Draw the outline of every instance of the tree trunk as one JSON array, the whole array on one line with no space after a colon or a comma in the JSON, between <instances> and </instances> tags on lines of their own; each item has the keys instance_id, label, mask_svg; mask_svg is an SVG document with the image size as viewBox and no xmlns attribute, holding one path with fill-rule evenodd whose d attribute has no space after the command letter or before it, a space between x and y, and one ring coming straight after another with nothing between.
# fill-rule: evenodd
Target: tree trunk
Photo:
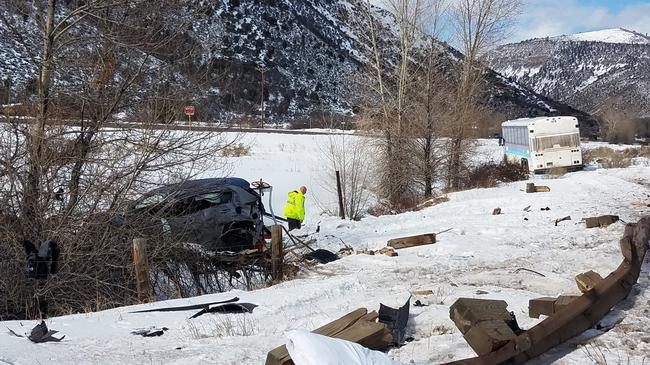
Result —
<instances>
[{"instance_id":1,"label":"tree trunk","mask_svg":"<svg viewBox=\"0 0 650 365\"><path fill-rule=\"evenodd\" d=\"M36 239L41 239L41 233L43 229L43 210L41 206L42 190L41 182L44 174L47 169L47 164L43 157L43 152L45 136L45 127L47 123L50 102L49 98L52 61L52 52L54 40L54 12L57 0L47 0L47 13L45 23L42 58L39 71L38 86L38 106L37 123L29 132L27 139L29 153L28 162L29 170L24 192L22 209L23 221L26 225L26 233Z\"/></svg>"}]
</instances>

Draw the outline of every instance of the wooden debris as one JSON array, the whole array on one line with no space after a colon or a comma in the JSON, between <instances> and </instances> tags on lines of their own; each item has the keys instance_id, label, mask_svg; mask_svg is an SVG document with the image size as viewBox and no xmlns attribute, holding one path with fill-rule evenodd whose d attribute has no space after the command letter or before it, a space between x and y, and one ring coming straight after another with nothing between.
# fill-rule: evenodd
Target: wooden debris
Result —
<instances>
[{"instance_id":1,"label":"wooden debris","mask_svg":"<svg viewBox=\"0 0 650 365\"><path fill-rule=\"evenodd\" d=\"M600 227L598 228L606 227L618 221L619 221L619 217L615 215L603 215L603 216L584 218L586 224L586 228L593 228Z\"/></svg>"},{"instance_id":2,"label":"wooden debris","mask_svg":"<svg viewBox=\"0 0 650 365\"><path fill-rule=\"evenodd\" d=\"M547 186L537 186L533 183L527 183L526 188L526 193L533 193L546 192L550 192L550 188Z\"/></svg>"},{"instance_id":3,"label":"wooden debris","mask_svg":"<svg viewBox=\"0 0 650 365\"><path fill-rule=\"evenodd\" d=\"M386 247L379 250L379 253L386 256L393 257L398 256L398 254L399 253L395 252L395 249L391 247Z\"/></svg>"},{"instance_id":4,"label":"wooden debris","mask_svg":"<svg viewBox=\"0 0 650 365\"><path fill-rule=\"evenodd\" d=\"M373 250L361 250L363 251L358 251L357 254L358 254L375 255L375 251Z\"/></svg>"},{"instance_id":5,"label":"wooden debris","mask_svg":"<svg viewBox=\"0 0 650 365\"><path fill-rule=\"evenodd\" d=\"M313 333L354 342L361 344L361 345L374 350L384 350L394 342L386 325L376 322L378 315L377 311L368 312L366 308L360 308L348 314L313 331ZM293 364L285 345L283 345L271 350L267 355L265 365L289 365Z\"/></svg>"},{"instance_id":6,"label":"wooden debris","mask_svg":"<svg viewBox=\"0 0 650 365\"><path fill-rule=\"evenodd\" d=\"M354 249L351 247L347 246L342 248L338 251L338 255L341 256L348 256L353 254L354 253Z\"/></svg>"},{"instance_id":7,"label":"wooden debris","mask_svg":"<svg viewBox=\"0 0 650 365\"><path fill-rule=\"evenodd\" d=\"M418 296L432 295L434 294L432 290L412 290L411 289L410 294Z\"/></svg>"},{"instance_id":8,"label":"wooden debris","mask_svg":"<svg viewBox=\"0 0 650 365\"><path fill-rule=\"evenodd\" d=\"M565 217L556 219L555 222L555 226L558 226L558 223L564 221L571 220L571 216L567 216Z\"/></svg>"},{"instance_id":9,"label":"wooden debris","mask_svg":"<svg viewBox=\"0 0 650 365\"><path fill-rule=\"evenodd\" d=\"M592 270L585 273L578 274L575 278L575 280L581 292L585 293L593 289L599 282L604 279L597 273Z\"/></svg>"},{"instance_id":10,"label":"wooden debris","mask_svg":"<svg viewBox=\"0 0 650 365\"><path fill-rule=\"evenodd\" d=\"M562 296L555 301L553 309L555 313L528 330L520 333L512 339L505 342L498 348L488 353L481 353L476 357L458 360L448 364L478 365L515 364L521 364L578 335L596 324L618 303L627 297L638 280L647 249L647 244L650 239L650 216L642 218L637 224L627 224L624 235L620 242L624 258L619 267L603 279L598 282L592 290L578 297ZM450 313L451 317L462 332L467 333L463 328L471 325L471 321L456 321L454 313Z\"/></svg>"},{"instance_id":11,"label":"wooden debris","mask_svg":"<svg viewBox=\"0 0 650 365\"><path fill-rule=\"evenodd\" d=\"M575 299L579 296L564 295L557 298L551 297L545 297L533 299L529 300L529 316L532 318L538 318L542 315L550 316L554 314L567 306Z\"/></svg>"},{"instance_id":12,"label":"wooden debris","mask_svg":"<svg viewBox=\"0 0 650 365\"><path fill-rule=\"evenodd\" d=\"M538 318L542 315L551 316L554 312L554 305L557 299L558 298L552 297L540 297L542 298L530 299L529 302L529 317L534 318Z\"/></svg>"},{"instance_id":13,"label":"wooden debris","mask_svg":"<svg viewBox=\"0 0 650 365\"><path fill-rule=\"evenodd\" d=\"M388 246L398 249L406 248L436 243L436 233L429 233L431 234L426 234L414 236L392 239L388 241Z\"/></svg>"},{"instance_id":14,"label":"wooden debris","mask_svg":"<svg viewBox=\"0 0 650 365\"><path fill-rule=\"evenodd\" d=\"M510 340L516 337L514 331L508 326L507 322L513 322L514 318L507 310L507 302L500 300L489 300L465 298L460 298L450 307L450 317L460 331L472 349L479 355L487 354L497 349Z\"/></svg>"},{"instance_id":15,"label":"wooden debris","mask_svg":"<svg viewBox=\"0 0 650 365\"><path fill-rule=\"evenodd\" d=\"M495 208L492 213L492 215L500 215L501 213L501 208Z\"/></svg>"}]
</instances>

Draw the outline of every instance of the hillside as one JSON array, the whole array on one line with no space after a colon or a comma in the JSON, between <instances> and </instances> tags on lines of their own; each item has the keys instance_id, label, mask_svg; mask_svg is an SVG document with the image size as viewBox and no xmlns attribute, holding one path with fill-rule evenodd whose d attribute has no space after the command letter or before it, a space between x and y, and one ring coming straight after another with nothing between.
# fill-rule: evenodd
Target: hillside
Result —
<instances>
[{"instance_id":1,"label":"hillside","mask_svg":"<svg viewBox=\"0 0 650 365\"><path fill-rule=\"evenodd\" d=\"M610 29L605 30L555 37L529 40L500 47L490 54L489 63L491 67L505 76L541 94L590 113L600 113L607 109L616 108L635 116L650 116L650 37L625 29Z\"/></svg>"},{"instance_id":2,"label":"hillside","mask_svg":"<svg viewBox=\"0 0 650 365\"><path fill-rule=\"evenodd\" d=\"M260 1L221 0L214 2L195 2L190 5L193 18L187 20L192 25L181 37L184 47L198 50L189 62L177 60L183 56L159 57L156 67L170 67L176 70L178 77L195 83L197 110L206 118L222 120L250 116L280 121L302 119L320 114L350 115L360 110L364 96L359 87L368 69L369 42L365 21L367 14L365 2L358 0L327 1L323 0L295 1L286 0ZM16 36L8 27L0 25L0 79L4 80L4 89L11 88L11 95L31 97L35 91L30 86L36 75L36 68L33 61L38 56L40 33L27 9L25 14L10 14L3 8L3 17L12 20L13 28L19 29L20 36ZM589 121L586 114L504 79L493 72L489 72L486 88L491 109L508 118L552 114L572 114ZM390 42L397 34L394 18L383 9L373 7L369 13L379 23L385 63L389 66L397 51L396 45ZM440 44L440 64L454 64L462 55L444 44ZM198 70L209 76L206 83L198 83L187 70ZM93 30L92 24L85 24L89 31Z\"/></svg>"}]
</instances>

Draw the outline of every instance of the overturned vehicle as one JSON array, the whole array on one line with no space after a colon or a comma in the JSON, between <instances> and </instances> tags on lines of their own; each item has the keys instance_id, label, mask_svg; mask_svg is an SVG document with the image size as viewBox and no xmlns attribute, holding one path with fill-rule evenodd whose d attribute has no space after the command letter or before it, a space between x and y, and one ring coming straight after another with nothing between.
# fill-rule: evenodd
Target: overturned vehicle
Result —
<instances>
[{"instance_id":1,"label":"overturned vehicle","mask_svg":"<svg viewBox=\"0 0 650 365\"><path fill-rule=\"evenodd\" d=\"M209 178L188 181L155 189L145 194L134 202L123 215L113 221L119 225L136 226L141 229L145 235L155 237L163 234L178 242L194 244L211 251L228 251L235 252L256 247L264 242L264 235L267 231L263 224L264 208L260 195L250 187L249 181L239 178Z\"/></svg>"}]
</instances>

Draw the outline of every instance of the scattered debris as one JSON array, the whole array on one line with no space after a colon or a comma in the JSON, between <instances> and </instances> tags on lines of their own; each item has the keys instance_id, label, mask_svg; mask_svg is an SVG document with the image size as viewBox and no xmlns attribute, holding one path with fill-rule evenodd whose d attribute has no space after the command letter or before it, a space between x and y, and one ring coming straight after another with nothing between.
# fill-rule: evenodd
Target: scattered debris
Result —
<instances>
[{"instance_id":1,"label":"scattered debris","mask_svg":"<svg viewBox=\"0 0 650 365\"><path fill-rule=\"evenodd\" d=\"M221 301L204 303L184 306L175 306L158 308L136 311L129 313L136 313L157 312L165 312L184 311L202 309L206 309L213 305L220 304L237 302L239 300L238 296L233 298Z\"/></svg>"},{"instance_id":2,"label":"scattered debris","mask_svg":"<svg viewBox=\"0 0 650 365\"><path fill-rule=\"evenodd\" d=\"M591 228L600 227L598 228L606 227L620 220L619 216L613 215L603 215L603 216L584 218L586 224L586 228Z\"/></svg>"},{"instance_id":3,"label":"scattered debris","mask_svg":"<svg viewBox=\"0 0 650 365\"><path fill-rule=\"evenodd\" d=\"M387 325L387 326L390 331L394 344L400 347L404 342L406 326L408 321L410 304L411 297L409 297L404 305L398 309L391 308L381 303L378 315L378 321Z\"/></svg>"},{"instance_id":4,"label":"scattered debris","mask_svg":"<svg viewBox=\"0 0 650 365\"><path fill-rule=\"evenodd\" d=\"M533 299L529 300L529 317L534 318L538 318L542 315L550 316L569 305L572 301L579 297L578 296L570 295L564 295L557 298L551 297L545 297Z\"/></svg>"},{"instance_id":5,"label":"scattered debris","mask_svg":"<svg viewBox=\"0 0 650 365\"><path fill-rule=\"evenodd\" d=\"M489 294L489 292L482 290L478 289L480 290L475 291L475 294L478 295L484 295Z\"/></svg>"},{"instance_id":6,"label":"scattered debris","mask_svg":"<svg viewBox=\"0 0 650 365\"><path fill-rule=\"evenodd\" d=\"M375 255L375 251L371 250L361 250L363 251L358 251L357 254L358 254Z\"/></svg>"},{"instance_id":7,"label":"scattered debris","mask_svg":"<svg viewBox=\"0 0 650 365\"><path fill-rule=\"evenodd\" d=\"M354 342L373 350L384 350L390 347L394 342L388 327L383 323L378 323L377 320L379 316L377 312L370 312L365 308L360 308L311 332L313 333ZM267 356L265 365L286 365L293 364L285 344L270 351Z\"/></svg>"},{"instance_id":8,"label":"scattered debris","mask_svg":"<svg viewBox=\"0 0 650 365\"><path fill-rule=\"evenodd\" d=\"M416 300L414 304L413 305L413 306L418 307L424 307L429 305L427 304L423 304L420 300Z\"/></svg>"},{"instance_id":9,"label":"scattered debris","mask_svg":"<svg viewBox=\"0 0 650 365\"><path fill-rule=\"evenodd\" d=\"M338 251L338 255L341 256L348 256L353 254L354 253L354 249L352 247L348 246L342 248Z\"/></svg>"},{"instance_id":10,"label":"scattered debris","mask_svg":"<svg viewBox=\"0 0 650 365\"><path fill-rule=\"evenodd\" d=\"M548 211L552 210L548 207L544 207L546 208L540 208L541 211Z\"/></svg>"},{"instance_id":11,"label":"scattered debris","mask_svg":"<svg viewBox=\"0 0 650 365\"><path fill-rule=\"evenodd\" d=\"M558 223L564 221L571 220L571 217L569 216L565 216L567 217L560 218L555 220L555 226L558 226Z\"/></svg>"},{"instance_id":12,"label":"scattered debris","mask_svg":"<svg viewBox=\"0 0 650 365\"><path fill-rule=\"evenodd\" d=\"M411 290L410 293L412 295L418 295L423 296L428 295L432 295L434 294L432 290Z\"/></svg>"},{"instance_id":13,"label":"scattered debris","mask_svg":"<svg viewBox=\"0 0 650 365\"><path fill-rule=\"evenodd\" d=\"M531 193L546 192L550 192L550 188L547 186L537 186L533 183L527 183L526 188L526 193Z\"/></svg>"},{"instance_id":14,"label":"scattered debris","mask_svg":"<svg viewBox=\"0 0 650 365\"><path fill-rule=\"evenodd\" d=\"M35 326L27 337L30 340L35 343L52 342L59 342L65 338L65 335L60 338L53 337L53 335L59 332L55 330L49 330L43 320L41 323ZM10 329L8 329L10 334L21 338L25 338L26 336L21 335Z\"/></svg>"},{"instance_id":15,"label":"scattered debris","mask_svg":"<svg viewBox=\"0 0 650 365\"><path fill-rule=\"evenodd\" d=\"M580 274L575 277L576 284L582 293L585 293L593 289L597 284L604 279L596 272L591 270Z\"/></svg>"},{"instance_id":16,"label":"scattered debris","mask_svg":"<svg viewBox=\"0 0 650 365\"><path fill-rule=\"evenodd\" d=\"M154 337L161 336L169 329L166 327L160 327L162 328L154 327L149 327L151 328L141 329L137 329L131 332L131 334L138 335L145 337Z\"/></svg>"},{"instance_id":17,"label":"scattered debris","mask_svg":"<svg viewBox=\"0 0 650 365\"><path fill-rule=\"evenodd\" d=\"M500 300L490 300L482 299L460 298L450 307L450 317L462 334L470 346L479 356L487 354L503 346L510 340L514 339L521 331L513 314L507 311L507 302Z\"/></svg>"},{"instance_id":18,"label":"scattered debris","mask_svg":"<svg viewBox=\"0 0 650 365\"><path fill-rule=\"evenodd\" d=\"M393 257L398 256L398 254L393 247L386 247L379 250L379 253L386 256Z\"/></svg>"},{"instance_id":19,"label":"scattered debris","mask_svg":"<svg viewBox=\"0 0 650 365\"><path fill-rule=\"evenodd\" d=\"M648 241L650 241L650 215L635 224L627 224L620 243L623 260L616 270L603 279L593 283L594 287L580 296L563 296L556 298L539 298L530 301L529 314L534 317L544 314L551 315L526 331L512 330L513 334L504 326L507 303L501 301L495 301L461 298L451 307L450 316L473 349L478 353L477 357L458 360L453 363L462 364L521 364L578 335L597 324L615 306L629 295L633 286L637 283L646 254ZM594 274L585 274L584 276L593 278Z\"/></svg>"},{"instance_id":20,"label":"scattered debris","mask_svg":"<svg viewBox=\"0 0 650 365\"><path fill-rule=\"evenodd\" d=\"M501 208L495 208L492 213L492 215L500 215L501 213Z\"/></svg>"},{"instance_id":21,"label":"scattered debris","mask_svg":"<svg viewBox=\"0 0 650 365\"><path fill-rule=\"evenodd\" d=\"M332 252L324 249L318 249L304 255L304 258L310 260L314 260L322 264L324 264L338 260L339 256Z\"/></svg>"},{"instance_id":22,"label":"scattered debris","mask_svg":"<svg viewBox=\"0 0 650 365\"><path fill-rule=\"evenodd\" d=\"M388 246L398 249L406 248L436 243L436 233L431 233L429 234L425 234L413 236L392 239L388 241Z\"/></svg>"},{"instance_id":23,"label":"scattered debris","mask_svg":"<svg viewBox=\"0 0 650 365\"><path fill-rule=\"evenodd\" d=\"M523 209L523 211L528 212L530 212L531 208L531 205L528 206Z\"/></svg>"},{"instance_id":24,"label":"scattered debris","mask_svg":"<svg viewBox=\"0 0 650 365\"><path fill-rule=\"evenodd\" d=\"M538 275L542 277L545 277L545 275L536 271L530 269L524 268L518 268L512 273L518 273L522 271L525 271L533 273Z\"/></svg>"},{"instance_id":25,"label":"scattered debris","mask_svg":"<svg viewBox=\"0 0 650 365\"><path fill-rule=\"evenodd\" d=\"M210 308L203 309L190 317L190 319L196 318L206 313L234 314L237 313L252 313L253 311L258 305L250 303L229 303L213 306L208 307Z\"/></svg>"},{"instance_id":26,"label":"scattered debris","mask_svg":"<svg viewBox=\"0 0 650 365\"><path fill-rule=\"evenodd\" d=\"M524 217L524 220L526 221L530 220L528 218Z\"/></svg>"}]
</instances>

